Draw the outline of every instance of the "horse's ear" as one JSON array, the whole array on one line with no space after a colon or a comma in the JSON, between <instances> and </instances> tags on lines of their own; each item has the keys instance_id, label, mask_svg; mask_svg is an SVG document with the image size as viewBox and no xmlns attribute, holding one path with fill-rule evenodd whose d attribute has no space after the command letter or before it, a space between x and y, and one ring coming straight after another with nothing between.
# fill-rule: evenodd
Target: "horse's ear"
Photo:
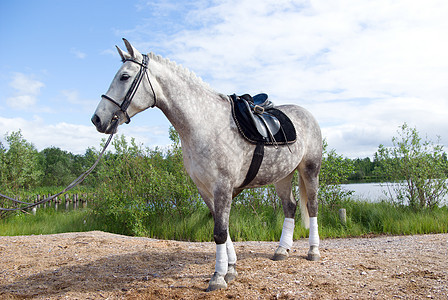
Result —
<instances>
[{"instance_id":1,"label":"horse's ear","mask_svg":"<svg viewBox=\"0 0 448 300\"><path fill-rule=\"evenodd\" d=\"M132 58L139 60L141 60L143 57L140 52L136 49L124 38L123 39L128 52Z\"/></svg>"},{"instance_id":2,"label":"horse's ear","mask_svg":"<svg viewBox=\"0 0 448 300\"><path fill-rule=\"evenodd\" d=\"M123 62L124 61L127 59L131 58L132 57L128 54L124 52L117 46L116 47L118 52Z\"/></svg>"}]
</instances>

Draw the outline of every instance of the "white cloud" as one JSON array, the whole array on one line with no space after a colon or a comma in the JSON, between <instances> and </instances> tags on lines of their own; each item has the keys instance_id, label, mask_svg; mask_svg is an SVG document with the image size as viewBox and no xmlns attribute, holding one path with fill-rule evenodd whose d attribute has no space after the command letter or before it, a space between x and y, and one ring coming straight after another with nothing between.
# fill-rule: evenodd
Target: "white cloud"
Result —
<instances>
[{"instance_id":1,"label":"white cloud","mask_svg":"<svg viewBox=\"0 0 448 300\"><path fill-rule=\"evenodd\" d=\"M76 90L62 90L61 93L64 98L69 102L73 104L75 104L79 103L79 92Z\"/></svg>"},{"instance_id":2,"label":"white cloud","mask_svg":"<svg viewBox=\"0 0 448 300\"><path fill-rule=\"evenodd\" d=\"M92 100L86 99L81 96L80 95L78 90L73 89L69 90L63 90L60 92L62 101L68 103L71 111L79 111L88 113L92 113L92 103L96 103L94 102L98 100Z\"/></svg>"},{"instance_id":3,"label":"white cloud","mask_svg":"<svg viewBox=\"0 0 448 300\"><path fill-rule=\"evenodd\" d=\"M26 140L34 144L39 151L51 146L55 146L68 151L79 154L84 153L88 147L94 147L99 148L101 138L106 136L97 133L93 125L89 126L65 123L47 124L41 117L35 117L31 120L20 118L6 118L0 117L0 127L2 130L1 134L12 133L10 132L21 130L23 135Z\"/></svg>"},{"instance_id":4,"label":"white cloud","mask_svg":"<svg viewBox=\"0 0 448 300\"><path fill-rule=\"evenodd\" d=\"M419 1L400 0L396 1L381 0L373 1L352 0L292 1L227 0L213 3L199 9L192 9L186 15L188 27L174 34L136 45L147 51L154 43L164 50L165 55L194 70L219 91L225 93L256 93L262 91L269 93L276 103L295 103L308 108L318 119L332 147L346 155L355 156L359 153L371 156L379 144L389 142L399 126L405 122L415 125L422 134L427 133L431 136L446 134L448 127L445 121L448 117L448 75L448 39L444 38L448 30L448 2L439 0ZM147 32L140 32L141 36L150 37ZM149 29L142 24L140 28Z\"/></svg>"},{"instance_id":5,"label":"white cloud","mask_svg":"<svg viewBox=\"0 0 448 300\"><path fill-rule=\"evenodd\" d=\"M40 90L44 85L42 82L32 79L31 76L28 76L22 73L15 73L13 77L13 79L10 84L10 86L17 90L19 93L28 94L37 94L41 91Z\"/></svg>"},{"instance_id":6,"label":"white cloud","mask_svg":"<svg viewBox=\"0 0 448 300\"><path fill-rule=\"evenodd\" d=\"M116 50L114 49L109 48L104 50L103 50L99 53L102 55L112 56L115 57L119 58L119 57Z\"/></svg>"},{"instance_id":7,"label":"white cloud","mask_svg":"<svg viewBox=\"0 0 448 300\"><path fill-rule=\"evenodd\" d=\"M20 130L26 140L30 142L40 151L48 147L54 146L71 152L75 154L84 154L86 149L90 147L100 149L101 140L109 136L97 132L93 125L88 126L63 122L48 125L47 121L36 116L31 120L20 118L8 118L0 117L0 123L1 133L0 140L2 140L4 134ZM165 138L167 131L157 127L137 126L131 127L120 126L118 135L124 134L127 138L134 137L137 143L141 144L164 147L170 144L169 140Z\"/></svg>"},{"instance_id":8,"label":"white cloud","mask_svg":"<svg viewBox=\"0 0 448 300\"><path fill-rule=\"evenodd\" d=\"M41 88L45 86L44 83L34 79L30 76L28 76L22 73L15 73L12 80L9 85L15 90L14 95L6 100L6 102L11 108L18 109L28 109L34 106L37 102L37 98L40 93Z\"/></svg>"},{"instance_id":9,"label":"white cloud","mask_svg":"<svg viewBox=\"0 0 448 300\"><path fill-rule=\"evenodd\" d=\"M326 137L330 147L349 157L361 157L372 156L380 144L391 145L392 136L397 136L397 129L405 122L412 127L416 127L423 139L427 134L429 139L435 142L438 136L442 136L442 142L448 146L448 137L446 133L448 129L448 125L446 121L448 109L448 101L442 100L427 101L419 98L393 97L367 101L337 101L321 102L313 104L309 107L321 124L324 138Z\"/></svg>"},{"instance_id":10,"label":"white cloud","mask_svg":"<svg viewBox=\"0 0 448 300\"><path fill-rule=\"evenodd\" d=\"M13 108L20 109L24 108L24 107L28 108L31 106L35 105L36 101L37 103L37 99L35 96L31 95L19 95L12 97L7 100L8 105Z\"/></svg>"},{"instance_id":11,"label":"white cloud","mask_svg":"<svg viewBox=\"0 0 448 300\"><path fill-rule=\"evenodd\" d=\"M87 54L77 49L73 48L70 51L71 55L72 54L79 59L85 59L87 56Z\"/></svg>"},{"instance_id":12,"label":"white cloud","mask_svg":"<svg viewBox=\"0 0 448 300\"><path fill-rule=\"evenodd\" d=\"M448 8L447 4L428 1L420 6L409 5L409 1L397 1L395 5L389 5L389 1L318 1L314 2L268 1L226 1L191 15L196 17L197 22L205 22L204 26L196 30L185 30L168 39L166 47L176 59L189 66L205 77L211 77L215 84L232 81L235 89L268 89L283 94L295 93L297 97L308 99L320 90L344 90L343 97L378 97L385 93L400 94L409 90L422 93L431 90L427 85L442 84L442 80L427 83L422 91L421 82L436 70L438 75L442 75L447 64L445 54L448 50L448 41L442 41L447 24L446 18L437 12ZM418 14L419 10L427 11L432 6L435 14Z\"/></svg>"}]
</instances>

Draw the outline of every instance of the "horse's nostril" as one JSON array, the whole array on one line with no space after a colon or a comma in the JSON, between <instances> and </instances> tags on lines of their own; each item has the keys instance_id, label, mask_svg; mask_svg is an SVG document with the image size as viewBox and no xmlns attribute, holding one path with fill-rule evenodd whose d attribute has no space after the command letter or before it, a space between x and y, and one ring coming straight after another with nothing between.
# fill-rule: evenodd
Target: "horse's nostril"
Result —
<instances>
[{"instance_id":1,"label":"horse's nostril","mask_svg":"<svg viewBox=\"0 0 448 300\"><path fill-rule=\"evenodd\" d=\"M91 120L93 124L97 127L101 124L101 121L99 117L97 117L99 116L95 114L92 118Z\"/></svg>"}]
</instances>

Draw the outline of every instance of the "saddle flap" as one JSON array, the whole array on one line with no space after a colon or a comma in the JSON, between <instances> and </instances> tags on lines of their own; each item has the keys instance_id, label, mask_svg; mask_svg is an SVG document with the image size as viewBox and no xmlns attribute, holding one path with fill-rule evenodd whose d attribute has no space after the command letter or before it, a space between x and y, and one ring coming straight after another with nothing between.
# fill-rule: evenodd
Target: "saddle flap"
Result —
<instances>
[{"instance_id":1,"label":"saddle flap","mask_svg":"<svg viewBox=\"0 0 448 300\"><path fill-rule=\"evenodd\" d=\"M253 143L261 143L265 145L280 145L291 144L296 141L296 134L294 126L289 118L281 111L275 108L272 102L268 99L266 94L262 94L252 97L247 94L240 96L234 94L230 96L232 105L232 113L236 124L241 134L249 141Z\"/></svg>"},{"instance_id":2,"label":"saddle flap","mask_svg":"<svg viewBox=\"0 0 448 300\"><path fill-rule=\"evenodd\" d=\"M275 117L267 113L266 113L262 115L257 115L258 118L263 122L265 126L264 128L270 131L270 136L274 136L279 132L281 125L280 126L280 121Z\"/></svg>"},{"instance_id":3,"label":"saddle flap","mask_svg":"<svg viewBox=\"0 0 448 300\"><path fill-rule=\"evenodd\" d=\"M264 111L264 109L260 113L251 106L247 100L243 98L242 101L246 107L248 114L253 124L256 128L259 134L261 134L264 138L268 140L274 137L274 136L280 129L280 124L279 120L275 117ZM259 99L264 100L265 105L267 100L267 94L266 98L262 97ZM259 94L262 95L264 94ZM255 106L256 107L259 105Z\"/></svg>"},{"instance_id":4,"label":"saddle flap","mask_svg":"<svg viewBox=\"0 0 448 300\"><path fill-rule=\"evenodd\" d=\"M264 137L266 138L268 137L268 133L265 127L263 122L258 116L253 113L250 105L247 100L242 100L243 103L246 108L246 114L249 116L252 123L256 128L259 133Z\"/></svg>"}]
</instances>

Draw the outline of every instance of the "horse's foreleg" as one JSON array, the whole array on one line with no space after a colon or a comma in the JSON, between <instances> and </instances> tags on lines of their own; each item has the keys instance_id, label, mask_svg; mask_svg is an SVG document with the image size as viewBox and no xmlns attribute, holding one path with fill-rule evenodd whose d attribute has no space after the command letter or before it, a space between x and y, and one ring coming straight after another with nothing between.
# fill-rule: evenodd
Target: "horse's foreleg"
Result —
<instances>
[{"instance_id":1,"label":"horse's foreleg","mask_svg":"<svg viewBox=\"0 0 448 300\"><path fill-rule=\"evenodd\" d=\"M228 232L228 226L231 203L231 193L226 194L222 194L219 193L215 193L214 206L214 238L216 245L216 256L215 271L209 283L207 291L211 291L227 287L227 282L229 282L235 278L237 274L235 269L236 257L234 248Z\"/></svg>"},{"instance_id":2,"label":"horse's foreleg","mask_svg":"<svg viewBox=\"0 0 448 300\"><path fill-rule=\"evenodd\" d=\"M283 260L289 257L289 251L292 246L293 242L293 236L295 224L295 220L294 220L297 204L294 198L292 191L292 181L293 173L289 175L289 176L275 184L276 189L277 193L281 199L285 218L283 225L282 234L280 240L279 245L274 254L273 260Z\"/></svg>"}]
</instances>

